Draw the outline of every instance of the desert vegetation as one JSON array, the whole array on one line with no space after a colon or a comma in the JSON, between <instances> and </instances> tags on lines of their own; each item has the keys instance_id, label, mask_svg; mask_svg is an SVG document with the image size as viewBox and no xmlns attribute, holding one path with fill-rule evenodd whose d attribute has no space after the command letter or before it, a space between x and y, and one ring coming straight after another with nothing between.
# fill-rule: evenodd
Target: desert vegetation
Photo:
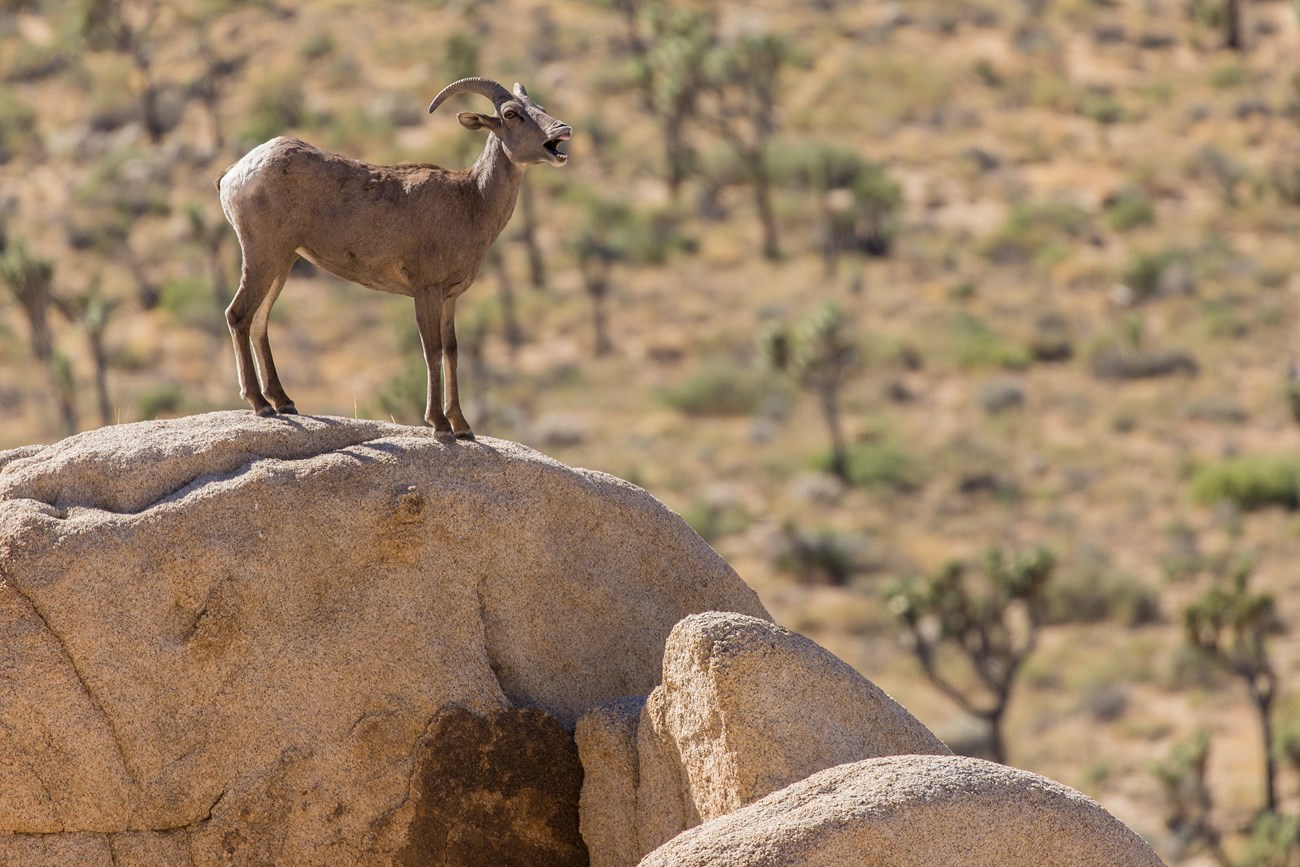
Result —
<instances>
[{"instance_id":1,"label":"desert vegetation","mask_svg":"<svg viewBox=\"0 0 1300 867\"><path fill-rule=\"evenodd\" d=\"M958 750L991 755L1082 789L1151 841L1170 864L1295 865L1300 837L1300 424L1296 365L1300 251L1300 6L1283 0L1122 0L713 3L706 0L514 0L298 4L264 0L0 0L0 448L51 440L88 427L240 406L223 311L238 283L239 251L212 184L247 149L282 132L371 163L426 161L462 168L483 145L453 118L424 111L443 84L471 74L515 82L575 129L564 172L530 172L513 219L458 308L464 411L478 434L508 438L643 485L687 518L760 593L774 616L855 664ZM409 301L354 287L300 263L270 318L286 382L301 411L421 423L425 368Z\"/></svg>"}]
</instances>

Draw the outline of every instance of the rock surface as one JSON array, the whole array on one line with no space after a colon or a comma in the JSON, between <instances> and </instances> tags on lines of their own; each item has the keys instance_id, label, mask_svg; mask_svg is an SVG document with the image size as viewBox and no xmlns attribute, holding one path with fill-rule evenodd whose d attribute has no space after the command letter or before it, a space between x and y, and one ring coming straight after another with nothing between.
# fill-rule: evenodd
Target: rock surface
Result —
<instances>
[{"instance_id":1,"label":"rock surface","mask_svg":"<svg viewBox=\"0 0 1300 867\"><path fill-rule=\"evenodd\" d=\"M753 592L680 519L638 488L600 473L570 469L521 446L487 438L471 443L441 443L424 429L329 417L258 418L244 411L104 428L43 448L0 453L0 865L398 864L423 800L440 797L417 780L439 713L453 704L481 716L524 705L541 709L570 729L585 710L623 695L647 694L659 679L664 638L683 615L717 608L767 617Z\"/></svg>"},{"instance_id":2,"label":"rock surface","mask_svg":"<svg viewBox=\"0 0 1300 867\"><path fill-rule=\"evenodd\" d=\"M662 684L647 698L633 727L628 704L592 711L579 723L577 738L584 767L589 770L582 803L582 829L588 840L638 841L631 858L622 846L613 854L592 842L592 862L597 867L628 865L687 828L734 811L825 768L874 757L911 754L952 755L949 749L912 715L854 669L811 640L759 618L727 612L709 612L686 617L671 632L664 651ZM625 767L631 767L632 779L624 781Z\"/></svg>"},{"instance_id":3,"label":"rock surface","mask_svg":"<svg viewBox=\"0 0 1300 867\"><path fill-rule=\"evenodd\" d=\"M1090 799L1075 790L1034 774L977 759L951 756L901 756L866 760L825 770L750 805L685 832L645 857L640 867L702 867L725 864L729 867L929 867L945 863L1001 867L1042 864L1054 867L1096 867L1100 865L1154 867L1163 863L1143 840Z\"/></svg>"},{"instance_id":4,"label":"rock surface","mask_svg":"<svg viewBox=\"0 0 1300 867\"><path fill-rule=\"evenodd\" d=\"M640 761L637 752L637 725L645 700L640 697L631 697L591 710L579 720L575 733L584 772L580 801L580 830L589 850L592 867L614 867L636 863L644 852L636 835L637 787Z\"/></svg>"}]
</instances>

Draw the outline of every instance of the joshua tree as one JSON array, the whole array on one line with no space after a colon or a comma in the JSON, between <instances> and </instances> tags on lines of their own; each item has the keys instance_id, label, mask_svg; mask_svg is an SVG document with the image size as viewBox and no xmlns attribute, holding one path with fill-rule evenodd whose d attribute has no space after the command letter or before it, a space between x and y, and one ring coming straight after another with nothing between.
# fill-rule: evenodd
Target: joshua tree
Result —
<instances>
[{"instance_id":1,"label":"joshua tree","mask_svg":"<svg viewBox=\"0 0 1300 867\"><path fill-rule=\"evenodd\" d=\"M76 432L78 427L75 403L75 391L70 362L67 357L55 350L49 315L50 309L56 305L53 289L53 263L31 256L24 244L15 242L0 257L0 280L7 286L22 310L29 326L30 346L33 357L47 370L65 432L69 435Z\"/></svg>"},{"instance_id":2,"label":"joshua tree","mask_svg":"<svg viewBox=\"0 0 1300 867\"><path fill-rule=\"evenodd\" d=\"M1300 424L1300 363L1293 355L1288 362L1285 374L1284 392L1293 420Z\"/></svg>"},{"instance_id":3,"label":"joshua tree","mask_svg":"<svg viewBox=\"0 0 1300 867\"><path fill-rule=\"evenodd\" d=\"M69 298L57 297L53 301L68 320L78 325L85 331L95 372L94 374L97 402L101 425L107 425L113 423L112 410L107 385L108 358L104 338L107 327L119 303L103 296L98 277L83 294Z\"/></svg>"},{"instance_id":4,"label":"joshua tree","mask_svg":"<svg viewBox=\"0 0 1300 867\"><path fill-rule=\"evenodd\" d=\"M509 357L513 361L517 355L518 350L524 341L524 334L517 317L514 286L505 255L494 245L487 254L487 263L493 267L497 274L499 287L499 303L501 311L503 332Z\"/></svg>"},{"instance_id":5,"label":"joshua tree","mask_svg":"<svg viewBox=\"0 0 1300 867\"><path fill-rule=\"evenodd\" d=\"M172 125L163 115L160 104L161 88L154 73L153 60L153 32L161 10L157 0L86 0L82 9L82 31L90 47L116 51L128 56L136 69L142 121L151 142L158 143Z\"/></svg>"},{"instance_id":6,"label":"joshua tree","mask_svg":"<svg viewBox=\"0 0 1300 867\"><path fill-rule=\"evenodd\" d=\"M1055 556L1047 549L1039 548L1010 557L991 549L985 557L982 582L973 582L965 565L953 561L928 578L902 582L892 589L888 605L905 629L905 639L930 682L967 712L988 723L993 760L1000 762L1007 760L1003 722L1021 666L1036 647L1039 631L1046 619L1046 590L1055 570ZM979 686L977 690L964 689L947 672L938 655L945 645L956 649L973 671Z\"/></svg>"},{"instance_id":7,"label":"joshua tree","mask_svg":"<svg viewBox=\"0 0 1300 867\"><path fill-rule=\"evenodd\" d=\"M1202 846L1224 867L1233 867L1221 844L1222 834L1212 820L1213 798L1205 780L1210 748L1210 733L1202 728L1190 741L1177 745L1166 759L1151 766L1151 771L1160 783L1166 800L1166 826L1185 849Z\"/></svg>"},{"instance_id":8,"label":"joshua tree","mask_svg":"<svg viewBox=\"0 0 1300 867\"><path fill-rule=\"evenodd\" d=\"M708 75L707 92L711 99L711 109L701 113L701 117L714 128L736 155L752 186L762 227L764 256L772 261L781 256L776 218L772 200L772 181L768 155L771 142L777 131L777 116L780 104L780 77L785 67L804 61L791 42L777 34L749 34L717 47L710 55L705 66Z\"/></svg>"},{"instance_id":9,"label":"joshua tree","mask_svg":"<svg viewBox=\"0 0 1300 867\"><path fill-rule=\"evenodd\" d=\"M614 262L619 258L618 252L598 229L587 227L579 234L575 247L584 287L592 302L592 320L594 332L594 351L596 356L606 355L612 348L607 331L605 308L610 286L610 275Z\"/></svg>"},{"instance_id":10,"label":"joshua tree","mask_svg":"<svg viewBox=\"0 0 1300 867\"><path fill-rule=\"evenodd\" d=\"M1277 812L1277 760L1273 748L1271 710L1277 692L1278 678L1269 655L1268 639L1282 630L1272 594L1252 592L1247 585L1254 565L1246 560L1236 566L1226 586L1213 586L1184 610L1183 625L1189 643L1208 654L1244 682L1257 713L1264 755L1266 808L1270 812Z\"/></svg>"},{"instance_id":11,"label":"joshua tree","mask_svg":"<svg viewBox=\"0 0 1300 867\"><path fill-rule=\"evenodd\" d=\"M649 50L635 60L639 68L638 78L648 106L659 118L662 126L664 155L670 196L676 199L695 162L695 153L686 135L688 125L697 112L698 103L707 83L706 64L716 45L715 23L710 15L693 10L673 9L661 3L651 7L650 19L653 35Z\"/></svg>"},{"instance_id":12,"label":"joshua tree","mask_svg":"<svg viewBox=\"0 0 1300 867\"><path fill-rule=\"evenodd\" d=\"M520 226L519 237L526 249L529 267L529 280L535 290L544 291L547 285L545 262L537 236L537 219L534 198L535 192L526 178L521 184L519 196L522 221Z\"/></svg>"},{"instance_id":13,"label":"joshua tree","mask_svg":"<svg viewBox=\"0 0 1300 867\"><path fill-rule=\"evenodd\" d=\"M843 253L856 250L870 256L883 257L890 253L898 223L898 213L902 203L901 187L881 166L864 160L853 152L834 148L817 149L801 172L803 179L816 193L820 201L823 256L827 276L833 276Z\"/></svg>"},{"instance_id":14,"label":"joshua tree","mask_svg":"<svg viewBox=\"0 0 1300 867\"><path fill-rule=\"evenodd\" d=\"M220 106L225 87L229 80L247 62L247 57L242 55L226 55L216 49L209 35L209 22L200 18L192 22L193 30L196 34L198 55L202 62L202 73L189 85L189 92L201 102L208 115L213 138L213 147L219 151L225 143L224 129L221 121Z\"/></svg>"},{"instance_id":15,"label":"joshua tree","mask_svg":"<svg viewBox=\"0 0 1300 867\"><path fill-rule=\"evenodd\" d=\"M667 182L671 196L676 199L695 162L693 149L687 135L688 126L696 116L700 97L708 83L706 65L717 44L716 23L710 11L672 7L670 3L639 0L595 0L600 5L610 7L623 18L626 48L630 56L631 79L645 109L659 120L662 133Z\"/></svg>"},{"instance_id":16,"label":"joshua tree","mask_svg":"<svg viewBox=\"0 0 1300 867\"><path fill-rule=\"evenodd\" d=\"M1246 0L1224 0L1224 9L1225 47L1238 51L1244 51L1246 47L1244 36L1243 19L1244 7Z\"/></svg>"},{"instance_id":17,"label":"joshua tree","mask_svg":"<svg viewBox=\"0 0 1300 867\"><path fill-rule=\"evenodd\" d=\"M227 263L225 259L225 249L230 233L224 220L213 219L199 203L195 202L187 209L187 214L191 238L201 246L207 258L214 300L218 310L223 311L231 300Z\"/></svg>"},{"instance_id":18,"label":"joshua tree","mask_svg":"<svg viewBox=\"0 0 1300 867\"><path fill-rule=\"evenodd\" d=\"M600 356L608 353L613 347L608 334L606 304L611 288L613 270L616 263L627 258L629 233L636 231L633 214L625 204L596 197L589 201L586 216L572 244L579 266L584 288L592 303L592 318L595 355Z\"/></svg>"},{"instance_id":19,"label":"joshua tree","mask_svg":"<svg viewBox=\"0 0 1300 867\"><path fill-rule=\"evenodd\" d=\"M858 354L850 333L848 320L836 305L828 303L812 313L795 330L793 335L781 328L771 329L763 338L763 351L769 365L777 370L790 373L800 385L811 390L816 396L830 437L832 472L846 482L851 481L847 443L843 428L841 406L842 390L847 381L859 368Z\"/></svg>"}]
</instances>

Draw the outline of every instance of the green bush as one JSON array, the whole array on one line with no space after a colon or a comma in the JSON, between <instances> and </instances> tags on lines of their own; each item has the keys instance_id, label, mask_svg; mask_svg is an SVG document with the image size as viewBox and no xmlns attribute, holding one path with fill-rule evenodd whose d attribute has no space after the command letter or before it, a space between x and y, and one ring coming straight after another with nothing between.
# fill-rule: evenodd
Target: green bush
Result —
<instances>
[{"instance_id":1,"label":"green bush","mask_svg":"<svg viewBox=\"0 0 1300 867\"><path fill-rule=\"evenodd\" d=\"M1033 352L1025 346L1007 339L999 335L980 319L967 313L959 313L952 319L958 366L966 370L992 367L1014 370L1022 370L1031 366L1034 359Z\"/></svg>"},{"instance_id":2,"label":"green bush","mask_svg":"<svg viewBox=\"0 0 1300 867\"><path fill-rule=\"evenodd\" d=\"M306 123L305 95L296 75L264 80L256 86L252 105L242 135L244 141L261 142Z\"/></svg>"},{"instance_id":3,"label":"green bush","mask_svg":"<svg viewBox=\"0 0 1300 867\"><path fill-rule=\"evenodd\" d=\"M180 413L186 404L186 398L181 388L176 383L164 383L153 386L139 396L139 406L142 418L146 420L150 420L162 417L171 417Z\"/></svg>"},{"instance_id":4,"label":"green bush","mask_svg":"<svg viewBox=\"0 0 1300 867\"><path fill-rule=\"evenodd\" d=\"M418 424L422 423L426 400L428 377L428 371L422 359L409 362L397 376L390 380L379 393L378 398L382 412L400 423Z\"/></svg>"},{"instance_id":5,"label":"green bush","mask_svg":"<svg viewBox=\"0 0 1300 867\"><path fill-rule=\"evenodd\" d=\"M772 377L764 377L757 371L723 361L705 362L675 386L662 390L659 395L667 405L689 416L696 417L721 416L742 416L752 414L771 388Z\"/></svg>"},{"instance_id":6,"label":"green bush","mask_svg":"<svg viewBox=\"0 0 1300 867\"><path fill-rule=\"evenodd\" d=\"M741 531L749 524L750 518L743 508L734 504L721 504L714 502L699 500L692 503L681 513L682 517L700 537L711 544L718 539Z\"/></svg>"},{"instance_id":7,"label":"green bush","mask_svg":"<svg viewBox=\"0 0 1300 867\"><path fill-rule=\"evenodd\" d=\"M12 90L0 88L0 163L7 162L19 153L40 151L40 139L36 132L36 112Z\"/></svg>"},{"instance_id":8,"label":"green bush","mask_svg":"<svg viewBox=\"0 0 1300 867\"><path fill-rule=\"evenodd\" d=\"M1155 208L1149 199L1139 190L1132 188L1127 188L1109 197L1104 204L1105 219L1112 229L1118 232L1123 232L1155 222Z\"/></svg>"},{"instance_id":9,"label":"green bush","mask_svg":"<svg viewBox=\"0 0 1300 867\"><path fill-rule=\"evenodd\" d=\"M1132 576L1109 571L1101 575L1087 574L1054 583L1047 593L1047 614L1049 623L1092 623L1110 621L1133 627L1159 622L1160 616L1158 594Z\"/></svg>"},{"instance_id":10,"label":"green bush","mask_svg":"<svg viewBox=\"0 0 1300 867\"><path fill-rule=\"evenodd\" d=\"M1166 285L1176 283L1170 276L1172 269L1179 268L1189 272L1182 282L1187 283L1190 279L1188 256L1186 252L1177 248L1170 247L1155 251L1141 251L1134 254L1129 260L1120 274L1120 282L1133 292L1133 302L1142 302L1156 297L1171 288Z\"/></svg>"},{"instance_id":11,"label":"green bush","mask_svg":"<svg viewBox=\"0 0 1300 867\"><path fill-rule=\"evenodd\" d=\"M1292 455L1257 455L1232 458L1202 467L1195 472L1190 483L1190 494L1196 502L1207 505L1225 501L1230 502L1247 511L1273 506L1280 506L1293 510L1300 507L1300 457Z\"/></svg>"},{"instance_id":12,"label":"green bush","mask_svg":"<svg viewBox=\"0 0 1300 867\"><path fill-rule=\"evenodd\" d=\"M159 302L159 306L173 316L177 321L188 325L218 327L224 330L225 324L215 300L211 282L201 277L187 277L170 280L163 287Z\"/></svg>"},{"instance_id":13,"label":"green bush","mask_svg":"<svg viewBox=\"0 0 1300 867\"><path fill-rule=\"evenodd\" d=\"M1040 265L1050 264L1066 255L1071 244L1087 240L1092 236L1094 228L1092 215L1082 208L1066 202L1046 201L1015 205L1007 216L1003 223L982 245L983 254L993 262L1001 264L1015 264L1036 263Z\"/></svg>"},{"instance_id":14,"label":"green bush","mask_svg":"<svg viewBox=\"0 0 1300 867\"><path fill-rule=\"evenodd\" d=\"M914 454L896 443L885 441L868 441L856 443L848 452L848 477L851 484L862 487L901 493L917 490L924 484L925 476L921 463ZM815 466L824 472L832 472L832 455L828 452L816 457Z\"/></svg>"},{"instance_id":15,"label":"green bush","mask_svg":"<svg viewBox=\"0 0 1300 867\"><path fill-rule=\"evenodd\" d=\"M861 557L862 541L836 531L827 529L804 531L788 525L783 528L781 545L776 558L777 569L790 575L799 583L807 585L847 586L855 576L866 569Z\"/></svg>"}]
</instances>

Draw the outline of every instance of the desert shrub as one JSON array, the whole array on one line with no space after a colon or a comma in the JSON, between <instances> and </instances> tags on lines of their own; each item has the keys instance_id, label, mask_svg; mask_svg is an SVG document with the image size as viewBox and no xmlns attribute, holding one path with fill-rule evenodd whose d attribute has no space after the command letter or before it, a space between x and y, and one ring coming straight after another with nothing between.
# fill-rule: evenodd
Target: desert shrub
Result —
<instances>
[{"instance_id":1,"label":"desert shrub","mask_svg":"<svg viewBox=\"0 0 1300 867\"><path fill-rule=\"evenodd\" d=\"M911 452L893 441L872 441L857 442L848 451L848 481L856 486L900 493L910 492L919 489L924 483L924 473L921 461ZM831 459L829 453L818 457L815 465L824 471L830 471Z\"/></svg>"},{"instance_id":2,"label":"desert shrub","mask_svg":"<svg viewBox=\"0 0 1300 867\"><path fill-rule=\"evenodd\" d=\"M74 54L66 45L57 40L45 45L41 45L23 40L19 47L11 53L0 67L0 75L7 81L13 83L40 81L63 72L67 69Z\"/></svg>"},{"instance_id":3,"label":"desert shrub","mask_svg":"<svg viewBox=\"0 0 1300 867\"><path fill-rule=\"evenodd\" d=\"M1040 317L1036 322L1027 347L1034 360L1042 362L1060 362L1070 360L1074 354L1074 346L1068 321L1062 315L1049 313Z\"/></svg>"},{"instance_id":4,"label":"desert shrub","mask_svg":"<svg viewBox=\"0 0 1300 867\"><path fill-rule=\"evenodd\" d=\"M117 241L129 234L132 221L145 216L167 216L171 209L169 198L172 187L172 167L156 154L133 147L126 147L109 153L94 163L87 179L76 188L75 197L78 202L108 222L125 221L105 229L97 227L92 233L107 231L119 234ZM91 241L92 246L100 241Z\"/></svg>"},{"instance_id":5,"label":"desert shrub","mask_svg":"<svg viewBox=\"0 0 1300 867\"><path fill-rule=\"evenodd\" d=\"M764 376L758 371L724 361L716 360L703 364L677 384L660 392L660 398L669 406L691 417L750 415L756 411L764 396L770 391L772 378Z\"/></svg>"},{"instance_id":6,"label":"desert shrub","mask_svg":"<svg viewBox=\"0 0 1300 867\"><path fill-rule=\"evenodd\" d=\"M40 140L35 131L36 113L18 95L13 89L0 89L0 164L7 162L19 153L39 151Z\"/></svg>"},{"instance_id":7,"label":"desert shrub","mask_svg":"<svg viewBox=\"0 0 1300 867\"><path fill-rule=\"evenodd\" d=\"M159 306L183 324L217 327L224 331L226 325L215 306L212 287L208 280L198 277L187 277L171 280L164 284L159 301Z\"/></svg>"},{"instance_id":8,"label":"desert shrub","mask_svg":"<svg viewBox=\"0 0 1300 867\"><path fill-rule=\"evenodd\" d=\"M1250 77L1250 69L1244 64L1234 60L1222 64L1211 70L1209 78L1211 86L1217 89L1227 90L1234 89L1246 83Z\"/></svg>"},{"instance_id":9,"label":"desert shrub","mask_svg":"<svg viewBox=\"0 0 1300 867\"><path fill-rule=\"evenodd\" d=\"M831 529L801 530L787 524L783 529L776 558L776 567L803 585L847 586L858 573L866 570L863 540Z\"/></svg>"},{"instance_id":10,"label":"desert shrub","mask_svg":"<svg viewBox=\"0 0 1300 867\"><path fill-rule=\"evenodd\" d=\"M698 249L698 241L682 230L680 217L671 209L634 207L626 201L608 196L599 188L576 184L565 188L560 194L566 200L585 210L581 232L588 240L574 243L579 246L597 243L612 261L644 265L664 265L676 253L692 254Z\"/></svg>"},{"instance_id":11,"label":"desert shrub","mask_svg":"<svg viewBox=\"0 0 1300 867\"><path fill-rule=\"evenodd\" d=\"M1227 501L1246 511L1275 506L1293 509L1300 507L1300 457L1292 455L1256 455L1231 458L1203 466L1194 473L1189 486L1190 494L1196 502L1206 505Z\"/></svg>"},{"instance_id":12,"label":"desert shrub","mask_svg":"<svg viewBox=\"0 0 1300 867\"><path fill-rule=\"evenodd\" d=\"M1074 623L1092 623L1111 621L1132 627L1158 622L1160 618L1158 594L1132 576L1108 570L1101 574L1083 574L1055 582L1049 589L1047 595L1047 620L1051 624Z\"/></svg>"},{"instance_id":13,"label":"desert shrub","mask_svg":"<svg viewBox=\"0 0 1300 867\"><path fill-rule=\"evenodd\" d=\"M1199 373L1199 365L1194 356L1186 352L1177 350L1139 350L1116 344L1107 344L1098 348L1093 354L1091 360L1091 370L1094 376L1101 379L1126 380L1154 378L1173 375L1185 375L1194 376Z\"/></svg>"},{"instance_id":14,"label":"desert shrub","mask_svg":"<svg viewBox=\"0 0 1300 867\"><path fill-rule=\"evenodd\" d=\"M1127 187L1108 197L1104 203L1104 215L1109 227L1118 232L1124 232L1138 227L1152 224L1155 220L1155 209L1150 200L1139 189Z\"/></svg>"},{"instance_id":15,"label":"desert shrub","mask_svg":"<svg viewBox=\"0 0 1300 867\"><path fill-rule=\"evenodd\" d=\"M1047 201L1017 205L1010 211L1003 223L982 245L983 254L993 262L1003 264L1020 264L1034 262L1045 264L1060 258L1063 246L1089 239L1093 233L1093 216L1080 207L1066 202Z\"/></svg>"},{"instance_id":16,"label":"desert shrub","mask_svg":"<svg viewBox=\"0 0 1300 867\"><path fill-rule=\"evenodd\" d=\"M247 142L260 142L304 124L306 120L306 104L304 92L297 76L284 76L264 80L256 86L251 107L241 137Z\"/></svg>"},{"instance_id":17,"label":"desert shrub","mask_svg":"<svg viewBox=\"0 0 1300 867\"><path fill-rule=\"evenodd\" d=\"M1185 250L1174 247L1168 247L1158 250L1137 252L1132 255L1122 270L1118 280L1132 292L1132 302L1138 303L1162 296L1180 292L1188 293L1192 287L1189 257Z\"/></svg>"},{"instance_id":18,"label":"desert shrub","mask_svg":"<svg viewBox=\"0 0 1300 867\"><path fill-rule=\"evenodd\" d=\"M1091 89L1083 96L1079 104L1079 110L1082 115L1100 124L1109 125L1124 121L1127 115L1123 105L1113 92L1108 89Z\"/></svg>"},{"instance_id":19,"label":"desert shrub","mask_svg":"<svg viewBox=\"0 0 1300 867\"><path fill-rule=\"evenodd\" d=\"M382 413L402 423L419 423L423 418L427 393L428 371L422 360L410 360L399 374L388 381L380 391L378 399Z\"/></svg>"},{"instance_id":20,"label":"desert shrub","mask_svg":"<svg viewBox=\"0 0 1300 867\"><path fill-rule=\"evenodd\" d=\"M1197 421L1236 425L1243 424L1249 420L1249 415L1235 398L1225 395L1209 395L1190 401L1184 412L1188 419Z\"/></svg>"},{"instance_id":21,"label":"desert shrub","mask_svg":"<svg viewBox=\"0 0 1300 867\"><path fill-rule=\"evenodd\" d=\"M952 320L958 365L966 370L993 367L1015 370L1022 370L1032 365L1033 355L1028 348L998 334L979 318L963 312L954 316Z\"/></svg>"},{"instance_id":22,"label":"desert shrub","mask_svg":"<svg viewBox=\"0 0 1300 867\"><path fill-rule=\"evenodd\" d=\"M1175 583L1189 580L1199 573L1205 564L1196 530L1184 521L1176 520L1167 530L1168 546L1160 561L1161 571L1167 581Z\"/></svg>"},{"instance_id":23,"label":"desert shrub","mask_svg":"<svg viewBox=\"0 0 1300 867\"><path fill-rule=\"evenodd\" d=\"M1215 690L1221 689L1227 680L1227 676L1212 655L1198 648L1180 645L1175 651L1171 659L1167 676L1167 687L1178 690L1193 689Z\"/></svg>"},{"instance_id":24,"label":"desert shrub","mask_svg":"<svg viewBox=\"0 0 1300 867\"><path fill-rule=\"evenodd\" d=\"M1235 207L1240 203L1240 195L1242 184L1249 178L1249 170L1235 158L1212 146L1206 145L1194 154L1189 165L1189 171L1195 177L1208 180L1216 184L1224 204Z\"/></svg>"},{"instance_id":25,"label":"desert shrub","mask_svg":"<svg viewBox=\"0 0 1300 867\"><path fill-rule=\"evenodd\" d=\"M830 256L853 251L880 258L889 254L900 223L900 214L903 203L902 187L883 165L866 160L851 150L822 146L809 148L787 147L773 154L774 174L812 190L823 203L821 233Z\"/></svg>"},{"instance_id":26,"label":"desert shrub","mask_svg":"<svg viewBox=\"0 0 1300 867\"><path fill-rule=\"evenodd\" d=\"M682 517L700 537L711 544L718 539L741 531L749 524L750 518L743 508L736 504L722 503L706 500L699 500L692 503L681 513Z\"/></svg>"},{"instance_id":27,"label":"desert shrub","mask_svg":"<svg viewBox=\"0 0 1300 867\"><path fill-rule=\"evenodd\" d=\"M1296 853L1300 851L1300 817L1274 812L1264 812L1256 818L1250 827L1249 843L1244 864L1250 867L1289 867L1297 863Z\"/></svg>"},{"instance_id":28,"label":"desert shrub","mask_svg":"<svg viewBox=\"0 0 1300 867\"><path fill-rule=\"evenodd\" d=\"M153 386L141 394L138 400L140 412L143 419L150 420L162 417L174 416L180 413L186 404L185 395L180 386L174 383L162 383Z\"/></svg>"},{"instance_id":29,"label":"desert shrub","mask_svg":"<svg viewBox=\"0 0 1300 867\"><path fill-rule=\"evenodd\" d=\"M1025 401L1024 387L1017 379L999 378L982 384L978 391L977 400L982 410L989 415L996 415L1013 409L1017 409L1023 406Z\"/></svg>"},{"instance_id":30,"label":"desert shrub","mask_svg":"<svg viewBox=\"0 0 1300 867\"><path fill-rule=\"evenodd\" d=\"M334 53L337 47L337 41L331 32L322 29L311 34L303 40L299 50L305 60L317 60Z\"/></svg>"},{"instance_id":31,"label":"desert shrub","mask_svg":"<svg viewBox=\"0 0 1300 867\"><path fill-rule=\"evenodd\" d=\"M1279 760L1297 772L1300 772L1300 696L1294 696L1283 709L1274 736L1274 752Z\"/></svg>"},{"instance_id":32,"label":"desert shrub","mask_svg":"<svg viewBox=\"0 0 1300 867\"><path fill-rule=\"evenodd\" d=\"M1128 708L1129 700L1129 689L1124 683L1103 682L1086 685L1080 692L1079 707L1097 722L1112 722L1122 717Z\"/></svg>"}]
</instances>

